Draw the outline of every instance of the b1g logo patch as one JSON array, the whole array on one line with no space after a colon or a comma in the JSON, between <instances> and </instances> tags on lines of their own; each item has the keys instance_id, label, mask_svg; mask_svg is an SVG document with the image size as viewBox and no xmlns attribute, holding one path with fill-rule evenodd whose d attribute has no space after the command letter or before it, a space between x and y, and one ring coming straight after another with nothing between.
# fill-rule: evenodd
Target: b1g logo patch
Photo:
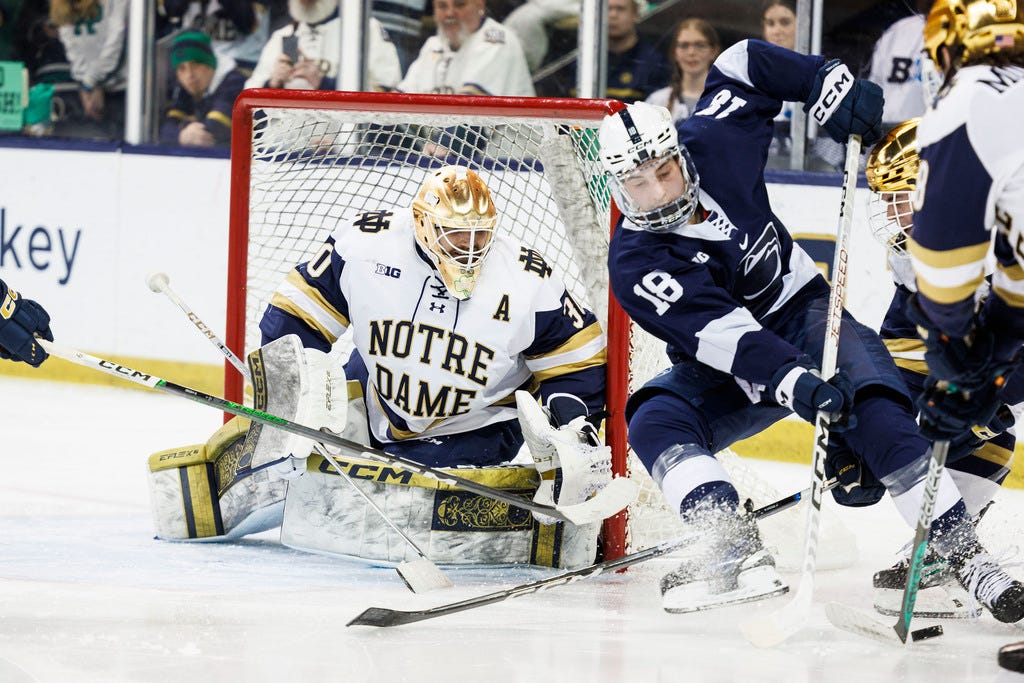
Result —
<instances>
[{"instance_id":1,"label":"b1g logo patch","mask_svg":"<svg viewBox=\"0 0 1024 683\"><path fill-rule=\"evenodd\" d=\"M401 277L401 269L396 267L385 265L378 262L375 266L375 274L388 276L397 279Z\"/></svg>"}]
</instances>

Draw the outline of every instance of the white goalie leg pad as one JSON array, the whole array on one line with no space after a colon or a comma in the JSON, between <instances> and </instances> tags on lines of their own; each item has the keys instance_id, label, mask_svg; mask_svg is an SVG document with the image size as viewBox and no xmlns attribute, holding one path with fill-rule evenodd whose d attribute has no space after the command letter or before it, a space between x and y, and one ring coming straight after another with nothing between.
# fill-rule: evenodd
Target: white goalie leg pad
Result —
<instances>
[{"instance_id":1,"label":"white goalie leg pad","mask_svg":"<svg viewBox=\"0 0 1024 683\"><path fill-rule=\"evenodd\" d=\"M541 478L534 500L543 504L575 504L585 501L611 482L611 449L606 446L595 446L590 444L582 431L585 418L579 417L560 429L552 426L546 414L535 399L527 392L518 390L515 394L519 419L525 442ZM533 513L540 523L548 524L554 521L545 516Z\"/></svg>"},{"instance_id":2,"label":"white goalie leg pad","mask_svg":"<svg viewBox=\"0 0 1024 683\"><path fill-rule=\"evenodd\" d=\"M224 425L204 444L166 450L152 455L149 460L149 483L154 524L157 537L163 540L188 541L213 541L230 540L279 526L283 515L287 483L279 478L271 478L267 469L255 470L251 468L252 443L245 438L250 421L237 417Z\"/></svg>"},{"instance_id":3,"label":"white goalie leg pad","mask_svg":"<svg viewBox=\"0 0 1024 683\"><path fill-rule=\"evenodd\" d=\"M251 352L248 360L254 388L254 403L256 408L299 424L340 434L345 430L348 402L348 392L343 367L326 354L314 349L304 349L297 335L287 335ZM276 476L289 479L300 476L306 469L305 459L313 450L314 442L310 439L265 425L252 424L248 438L256 443L253 455L253 468L270 465Z\"/></svg>"},{"instance_id":4,"label":"white goalie leg pad","mask_svg":"<svg viewBox=\"0 0 1024 683\"><path fill-rule=\"evenodd\" d=\"M541 525L526 511L484 497L451 488L432 479L377 462L346 457L336 459L362 491L415 543L433 563L455 565L495 565L526 564L573 569L594 563L599 525ZM349 557L376 563L396 564L418 559L417 553L390 528L361 496L319 455L311 455L306 475L289 482L281 540L284 545L300 550ZM488 486L530 494L537 483L533 466L505 465L487 468L458 468L450 471Z\"/></svg>"}]
</instances>

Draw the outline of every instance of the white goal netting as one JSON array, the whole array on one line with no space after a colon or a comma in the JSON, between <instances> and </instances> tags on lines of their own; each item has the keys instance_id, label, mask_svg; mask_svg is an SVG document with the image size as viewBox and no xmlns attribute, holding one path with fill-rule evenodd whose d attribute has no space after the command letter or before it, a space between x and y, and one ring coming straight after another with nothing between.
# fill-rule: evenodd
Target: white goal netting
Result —
<instances>
[{"instance_id":1,"label":"white goal netting","mask_svg":"<svg viewBox=\"0 0 1024 683\"><path fill-rule=\"evenodd\" d=\"M447 163L465 163L486 180L500 214L499 229L541 253L562 275L573 297L593 309L608 330L608 279L606 258L611 224L609 195L597 157L596 131L605 110L583 101L529 101L529 106L495 109L479 104L491 98L461 98L458 105L445 108L441 98L372 95L364 102L352 102L360 94L334 93L337 101L325 106L288 100L289 93L281 93L279 102L253 109L244 151L235 137L233 184L243 183L249 195L245 204L232 206L232 253L238 255L232 267L246 294L229 296L229 305L243 321L246 352L260 345L258 323L271 295L292 267L310 258L346 214L409 205L427 171ZM642 498L629 510L627 549L637 549L681 534L677 515L669 511L638 460L628 454L628 474L642 482ZM622 398L668 364L663 345L634 327L628 337L629 381L608 387ZM777 498L739 458L731 456L728 463L745 494L761 504ZM804 528L798 512L794 516L787 534L799 536ZM343 338L338 353L348 352Z\"/></svg>"}]
</instances>

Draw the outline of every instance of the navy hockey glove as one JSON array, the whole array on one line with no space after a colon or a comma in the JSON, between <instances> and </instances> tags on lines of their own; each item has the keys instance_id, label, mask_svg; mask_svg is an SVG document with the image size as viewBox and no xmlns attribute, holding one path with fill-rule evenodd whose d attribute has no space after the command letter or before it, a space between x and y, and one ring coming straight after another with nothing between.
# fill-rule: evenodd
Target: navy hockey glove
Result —
<instances>
[{"instance_id":1,"label":"navy hockey glove","mask_svg":"<svg viewBox=\"0 0 1024 683\"><path fill-rule=\"evenodd\" d=\"M49 341L54 340L49 327L50 318L46 311L35 301L24 299L0 280L0 358L26 362L33 366L37 367L49 356L35 340L35 333Z\"/></svg>"},{"instance_id":2,"label":"navy hockey glove","mask_svg":"<svg viewBox=\"0 0 1024 683\"><path fill-rule=\"evenodd\" d=\"M807 358L786 364L779 368L773 376L770 389L777 403L792 410L800 417L809 422L814 423L817 413L823 411L830 414L830 429L839 432L856 426L856 417L850 414L853 404L853 386L845 372L839 371L827 382L819 377Z\"/></svg>"},{"instance_id":3,"label":"navy hockey glove","mask_svg":"<svg viewBox=\"0 0 1024 683\"><path fill-rule=\"evenodd\" d=\"M1002 400L997 394L1001 382L994 382L973 392L967 393L952 388L948 383L930 376L926 381L924 391L918 399L919 419L922 435L932 441L943 439L958 443L964 439L966 433L972 431L977 425L981 431L994 422L997 413L1003 404Z\"/></svg>"},{"instance_id":4,"label":"navy hockey glove","mask_svg":"<svg viewBox=\"0 0 1024 683\"><path fill-rule=\"evenodd\" d=\"M973 453L988 441L1006 431L1015 424L1015 418L1007 405L1003 403L994 416L986 425L975 425L950 439L947 463L953 463Z\"/></svg>"},{"instance_id":5,"label":"navy hockey glove","mask_svg":"<svg viewBox=\"0 0 1024 683\"><path fill-rule=\"evenodd\" d=\"M867 149L882 137L881 123L884 100L881 88L876 84L864 79L855 79L847 67L837 59L833 59L822 66L816 75L814 84L804 109L817 124L821 125L836 142L844 143L851 134L861 135L863 146Z\"/></svg>"},{"instance_id":6,"label":"navy hockey glove","mask_svg":"<svg viewBox=\"0 0 1024 683\"><path fill-rule=\"evenodd\" d=\"M846 444L841 434L832 431L829 436L825 464L825 474L828 479L838 478L838 485L832 489L833 498L840 505L855 507L874 505L884 496L886 489L860 457L855 454Z\"/></svg>"},{"instance_id":7,"label":"navy hockey glove","mask_svg":"<svg viewBox=\"0 0 1024 683\"><path fill-rule=\"evenodd\" d=\"M931 377L951 383L953 389L971 394L989 387L1009 372L1014 364L1012 360L997 357L995 336L986 328L977 326L967 338L952 337L939 330L921 308L917 293L908 299L906 310L908 317L917 327L919 335L926 345L925 359ZM1004 350L1003 354L1008 355L1011 351Z\"/></svg>"}]
</instances>

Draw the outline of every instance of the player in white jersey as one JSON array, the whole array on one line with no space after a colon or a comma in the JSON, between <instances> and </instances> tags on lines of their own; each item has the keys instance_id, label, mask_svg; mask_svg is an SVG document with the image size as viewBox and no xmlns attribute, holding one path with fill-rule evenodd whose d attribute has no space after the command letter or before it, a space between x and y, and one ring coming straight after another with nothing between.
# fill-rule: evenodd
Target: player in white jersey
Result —
<instances>
[{"instance_id":1,"label":"player in white jersey","mask_svg":"<svg viewBox=\"0 0 1024 683\"><path fill-rule=\"evenodd\" d=\"M919 290L908 312L925 335L931 384L921 411L925 430L936 439L973 424L987 424L1002 403L1016 404L1018 397L1008 396L1007 376L1015 369L1024 338L1024 172L1024 144L1016 133L1024 110L1024 5L1018 2L1002 3L985 0L938 0L928 19L924 33L927 49L946 80L934 106L926 112L918 128L921 162L915 199L914 230L908 244ZM990 294L979 306L976 294L985 283L986 263L994 261Z\"/></svg>"},{"instance_id":2,"label":"player in white jersey","mask_svg":"<svg viewBox=\"0 0 1024 683\"><path fill-rule=\"evenodd\" d=\"M417 58L409 68L397 89L401 92L533 97L535 92L523 51L516 34L485 14L483 0L436 0L435 5L435 16L438 26L437 34L428 38L423 45Z\"/></svg>"},{"instance_id":3,"label":"player in white jersey","mask_svg":"<svg viewBox=\"0 0 1024 683\"><path fill-rule=\"evenodd\" d=\"M929 375L920 404L922 432L932 439L949 439L976 424L989 424L1003 403L1019 403L1008 376L1018 369L1021 346L1024 341L1024 275L1024 145L1018 133L1024 110L1024 5L1016 0L936 0L925 23L924 40L929 56L946 80L933 106L926 111L918 128L921 163L915 191L913 232L908 242L918 290L907 311L925 338ZM976 294L985 284L986 264L994 263L989 295L978 305Z\"/></svg>"},{"instance_id":4,"label":"player in white jersey","mask_svg":"<svg viewBox=\"0 0 1024 683\"><path fill-rule=\"evenodd\" d=\"M826 382L814 373L822 358L830 288L771 208L763 173L773 118L783 99L802 101L837 143L856 133L869 145L878 139L882 102L877 85L853 78L841 63L751 40L732 45L714 62L695 114L673 128L668 111L638 103L605 118L600 131L601 155L612 193L625 216L610 243L609 270L614 295L637 323L666 342L673 366L633 394L627 404L630 443L683 521L703 530L709 541L703 556L685 563L662 581L663 606L670 611L688 611L772 596L782 587L752 519L737 512L738 494L714 454L735 441L757 433L791 411L810 422L822 411L831 413L829 433L841 433L846 446L875 474L910 528L917 526L931 445L919 433L910 396L878 334L843 312L838 352L838 374ZM1002 622L1024 618L1024 585L1010 578L980 547L964 501L948 471L943 471L934 508L933 541L938 551L958 565L958 578Z\"/></svg>"},{"instance_id":5,"label":"player in white jersey","mask_svg":"<svg viewBox=\"0 0 1024 683\"><path fill-rule=\"evenodd\" d=\"M912 196L916 188L919 159L917 140L918 119L911 119L894 126L869 154L866 174L871 193L868 223L874 234L886 248L890 274L896 287L892 300L881 326L880 333L913 397L921 396L929 370L924 360L926 346L907 314L907 303L917 289L906 243L913 230ZM964 499L968 513L976 522L988 507L1008 473L1013 458L1015 438L1007 429L1012 418L1008 410L1001 411L999 421L982 430L967 429L952 438L946 465ZM970 601L958 587L948 563L933 550L926 555L921 582L921 588L943 586L946 600L937 600L939 592L922 595L914 610L939 616L968 616ZM895 566L875 573L876 609L887 614L899 614L909 561L904 557Z\"/></svg>"},{"instance_id":6,"label":"player in white jersey","mask_svg":"<svg viewBox=\"0 0 1024 683\"><path fill-rule=\"evenodd\" d=\"M485 183L471 170L450 165L430 174L411 205L361 213L342 222L318 253L292 271L273 297L260 325L265 343L296 333L306 347L326 351L351 326L355 348L346 368L349 378L357 377L364 386L370 430L375 444L433 466L492 465L512 460L521 443L513 393L525 388L542 398L560 425L603 409L604 393L605 338L594 315L575 301L541 254L496 231L498 216Z\"/></svg>"}]
</instances>

